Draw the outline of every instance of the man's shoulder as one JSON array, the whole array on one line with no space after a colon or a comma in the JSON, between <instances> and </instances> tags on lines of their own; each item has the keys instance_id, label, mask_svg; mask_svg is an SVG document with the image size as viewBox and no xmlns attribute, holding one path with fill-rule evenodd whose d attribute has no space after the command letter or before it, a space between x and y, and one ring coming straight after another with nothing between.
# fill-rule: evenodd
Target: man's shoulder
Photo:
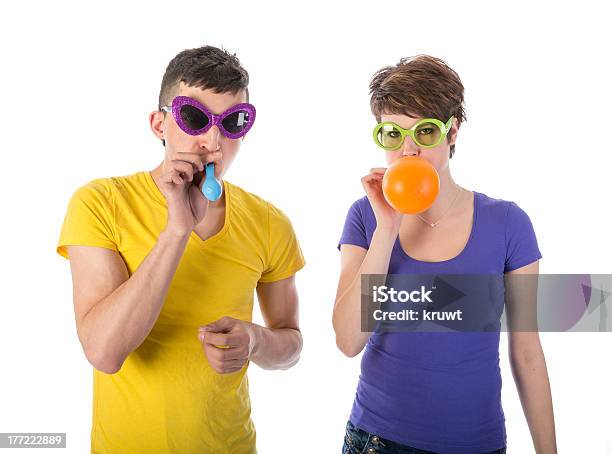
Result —
<instances>
[{"instance_id":1,"label":"man's shoulder","mask_svg":"<svg viewBox=\"0 0 612 454\"><path fill-rule=\"evenodd\" d=\"M116 190L122 190L124 191L129 188L137 188L142 187L147 185L146 175L146 171L139 171L134 173L123 175L115 176L111 176L103 179L110 187Z\"/></svg>"},{"instance_id":2,"label":"man's shoulder","mask_svg":"<svg viewBox=\"0 0 612 454\"><path fill-rule=\"evenodd\" d=\"M231 192L232 201L231 202L236 210L246 212L250 215L255 216L255 219L268 219L272 221L279 220L289 222L289 218L281 209L271 202L256 194L226 180L225 180Z\"/></svg>"},{"instance_id":3,"label":"man's shoulder","mask_svg":"<svg viewBox=\"0 0 612 454\"><path fill-rule=\"evenodd\" d=\"M107 197L113 197L118 192L125 192L142 186L146 184L144 173L144 171L124 175L101 177L94 178L81 185L77 190L78 192L89 193L95 193L101 196Z\"/></svg>"}]
</instances>

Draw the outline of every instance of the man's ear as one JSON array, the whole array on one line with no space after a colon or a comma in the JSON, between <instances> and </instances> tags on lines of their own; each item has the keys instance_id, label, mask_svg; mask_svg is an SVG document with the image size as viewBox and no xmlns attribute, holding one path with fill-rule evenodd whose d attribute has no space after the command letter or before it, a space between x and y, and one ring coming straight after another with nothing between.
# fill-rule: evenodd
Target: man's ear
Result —
<instances>
[{"instance_id":1,"label":"man's ear","mask_svg":"<svg viewBox=\"0 0 612 454\"><path fill-rule=\"evenodd\" d=\"M164 117L163 112L157 111L152 111L149 116L150 127L152 131L158 139L162 140L162 143L166 144L165 143L163 135L164 133Z\"/></svg>"}]
</instances>

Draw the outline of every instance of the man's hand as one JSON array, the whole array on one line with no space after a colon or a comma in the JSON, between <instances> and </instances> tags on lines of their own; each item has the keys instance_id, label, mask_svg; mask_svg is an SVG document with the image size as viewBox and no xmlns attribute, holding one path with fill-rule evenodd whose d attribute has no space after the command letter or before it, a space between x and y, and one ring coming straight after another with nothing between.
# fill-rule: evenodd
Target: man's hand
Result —
<instances>
[{"instance_id":1,"label":"man's hand","mask_svg":"<svg viewBox=\"0 0 612 454\"><path fill-rule=\"evenodd\" d=\"M211 366L220 374L225 374L239 371L249 360L255 346L255 338L254 325L248 322L226 316L214 322L199 328L198 332L198 336L203 346L204 352Z\"/></svg>"},{"instance_id":2,"label":"man's hand","mask_svg":"<svg viewBox=\"0 0 612 454\"><path fill-rule=\"evenodd\" d=\"M222 374L235 372L243 368L250 361L267 370L288 369L297 363L302 346L302 339L298 322L298 297L295 285L295 275L269 283L259 282L256 289L266 327L260 325L226 316L210 324L199 327L198 335L209 362L215 371Z\"/></svg>"},{"instance_id":3,"label":"man's hand","mask_svg":"<svg viewBox=\"0 0 612 454\"><path fill-rule=\"evenodd\" d=\"M201 191L204 179L203 173L206 164L212 162L216 163L215 172L217 174L222 155L220 151L203 154L188 152L169 152L163 161L160 182L160 190L166 199L168 207L168 214L167 229L179 235L189 235L196 225L200 223L205 217L209 203Z\"/></svg>"}]
</instances>

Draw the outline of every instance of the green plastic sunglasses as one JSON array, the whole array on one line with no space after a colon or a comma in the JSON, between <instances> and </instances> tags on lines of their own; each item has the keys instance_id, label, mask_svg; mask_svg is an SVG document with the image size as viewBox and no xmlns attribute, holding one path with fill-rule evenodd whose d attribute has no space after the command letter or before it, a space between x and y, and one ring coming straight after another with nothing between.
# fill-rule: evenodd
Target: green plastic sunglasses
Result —
<instances>
[{"instance_id":1,"label":"green plastic sunglasses","mask_svg":"<svg viewBox=\"0 0 612 454\"><path fill-rule=\"evenodd\" d=\"M445 123L437 119L429 118L421 119L409 129L404 129L398 125L392 122L382 122L376 125L373 132L373 137L376 144L387 151L391 151L398 150L402 145L406 136L410 136L418 147L431 148L436 146L442 142L451 128L454 116L450 116L452 117Z\"/></svg>"}]
</instances>

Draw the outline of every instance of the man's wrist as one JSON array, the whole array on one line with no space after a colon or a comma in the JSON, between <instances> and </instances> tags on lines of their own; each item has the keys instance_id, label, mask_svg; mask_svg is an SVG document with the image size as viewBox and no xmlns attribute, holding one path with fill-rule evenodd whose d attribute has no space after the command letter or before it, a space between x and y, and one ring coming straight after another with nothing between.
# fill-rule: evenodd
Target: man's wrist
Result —
<instances>
[{"instance_id":1,"label":"man's wrist","mask_svg":"<svg viewBox=\"0 0 612 454\"><path fill-rule=\"evenodd\" d=\"M261 326L251 322L246 322L246 328L249 335L249 360L251 360L258 352L262 337L263 331L265 328Z\"/></svg>"},{"instance_id":2,"label":"man's wrist","mask_svg":"<svg viewBox=\"0 0 612 454\"><path fill-rule=\"evenodd\" d=\"M160 233L158 241L164 241L172 243L186 243L190 236L191 232L180 231L176 231L172 229L166 228Z\"/></svg>"}]
</instances>

